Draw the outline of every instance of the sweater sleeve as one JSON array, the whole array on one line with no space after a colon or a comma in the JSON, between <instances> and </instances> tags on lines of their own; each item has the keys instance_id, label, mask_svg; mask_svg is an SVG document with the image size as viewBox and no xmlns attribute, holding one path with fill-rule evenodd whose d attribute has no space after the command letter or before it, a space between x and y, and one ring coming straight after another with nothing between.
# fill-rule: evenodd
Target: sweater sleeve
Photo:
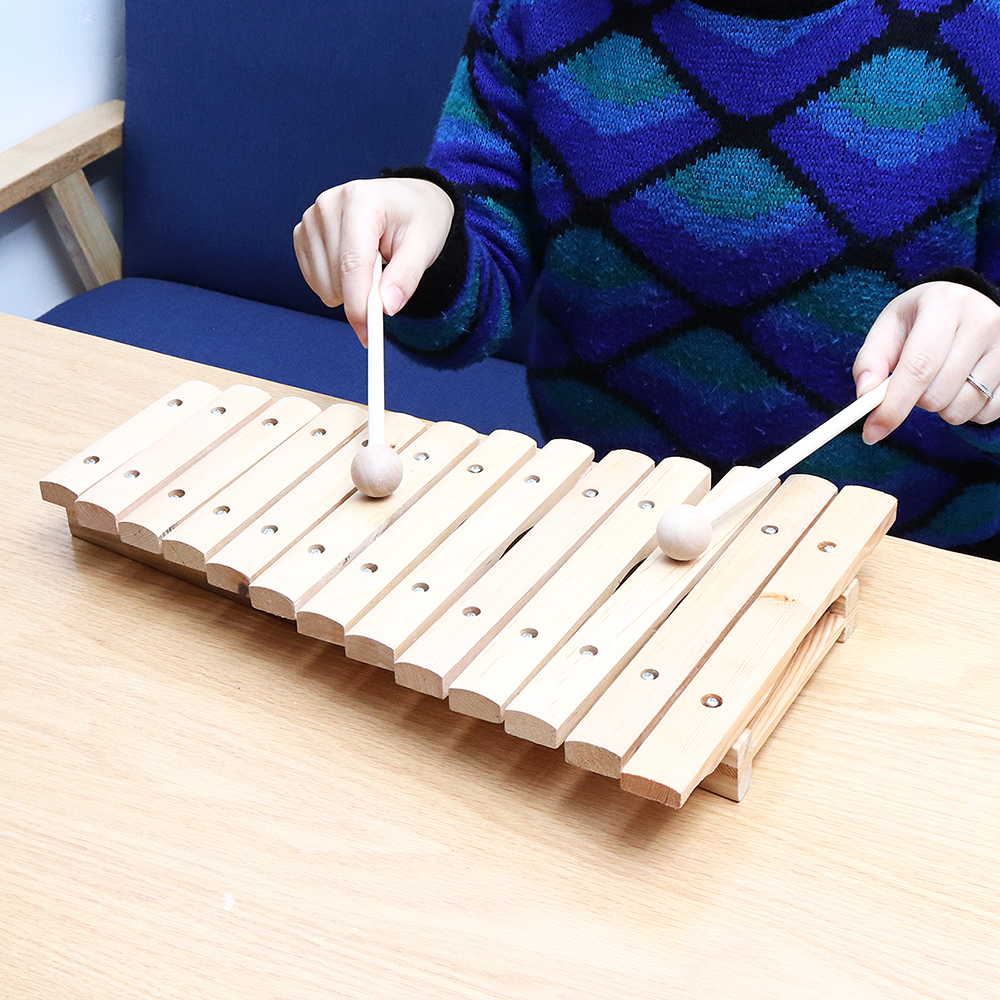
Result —
<instances>
[{"instance_id":1,"label":"sweater sleeve","mask_svg":"<svg viewBox=\"0 0 1000 1000\"><path fill-rule=\"evenodd\" d=\"M437 367L462 367L495 352L508 336L536 278L539 264L531 198L530 133L523 62L518 40L517 4L497 4L489 0L476 0L468 38L444 107L427 163L457 204L453 231L438 266L428 271L411 303L385 327L396 342Z\"/></svg>"}]
</instances>

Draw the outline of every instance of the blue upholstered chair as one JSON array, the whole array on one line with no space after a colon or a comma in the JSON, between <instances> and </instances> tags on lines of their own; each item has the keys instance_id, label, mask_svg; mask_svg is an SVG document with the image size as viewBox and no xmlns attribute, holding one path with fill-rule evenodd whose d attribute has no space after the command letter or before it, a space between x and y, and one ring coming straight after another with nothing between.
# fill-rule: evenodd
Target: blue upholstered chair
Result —
<instances>
[{"instance_id":1,"label":"blue upholstered chair","mask_svg":"<svg viewBox=\"0 0 1000 1000\"><path fill-rule=\"evenodd\" d=\"M320 191L351 178L376 175L383 167L423 163L465 36L471 0L354 0L320 3L297 0L224 0L183 4L128 0L126 15L127 92L124 107L124 240L121 277L105 261L86 281L96 286L39 317L52 324L358 401L365 400L365 353L339 312L323 307L299 274L290 235L295 224ZM458 372L436 371L388 346L386 406L431 419L454 419L486 432L502 426L540 436L526 394L523 366L511 360L494 359ZM57 180L46 201L72 242L73 193L59 188L83 177L75 169L117 142L114 119L122 113L118 102L100 109L95 127L85 115L63 135L63 154L18 189L23 197Z\"/></svg>"}]
</instances>

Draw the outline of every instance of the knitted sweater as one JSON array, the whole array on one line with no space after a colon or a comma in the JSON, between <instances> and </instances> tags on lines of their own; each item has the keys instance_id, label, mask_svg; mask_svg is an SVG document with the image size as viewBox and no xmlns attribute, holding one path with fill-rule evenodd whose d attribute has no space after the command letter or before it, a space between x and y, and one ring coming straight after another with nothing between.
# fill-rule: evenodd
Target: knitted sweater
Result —
<instances>
[{"instance_id":1,"label":"knitted sweater","mask_svg":"<svg viewBox=\"0 0 1000 1000\"><path fill-rule=\"evenodd\" d=\"M460 206L448 245L403 316L389 324L396 340L438 366L463 366L499 349L532 293L533 327L527 355L529 387L543 433L588 442L599 453L630 447L656 458L675 453L700 459L718 474L737 464L758 465L855 398L850 368L871 324L886 303L909 286L941 272L989 292L1000 276L1000 0L845 0L839 3L704 0L476 0L467 41L427 164ZM1000 533L1000 425L950 427L936 415L917 409L885 442L869 447L848 431L797 468L833 480L874 486L900 499L896 533L938 546L968 550Z\"/></svg>"}]
</instances>

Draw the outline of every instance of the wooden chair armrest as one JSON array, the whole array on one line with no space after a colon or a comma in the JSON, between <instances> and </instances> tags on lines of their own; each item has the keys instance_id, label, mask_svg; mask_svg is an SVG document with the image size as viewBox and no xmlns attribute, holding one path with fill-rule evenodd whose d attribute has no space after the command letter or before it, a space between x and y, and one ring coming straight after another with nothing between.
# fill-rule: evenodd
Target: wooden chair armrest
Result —
<instances>
[{"instance_id":1,"label":"wooden chair armrest","mask_svg":"<svg viewBox=\"0 0 1000 1000\"><path fill-rule=\"evenodd\" d=\"M84 285L88 290L122 277L121 253L83 172L83 167L122 145L124 101L114 100L78 113L0 154L0 213L35 194L41 194L45 205Z\"/></svg>"},{"instance_id":2,"label":"wooden chair armrest","mask_svg":"<svg viewBox=\"0 0 1000 1000\"><path fill-rule=\"evenodd\" d=\"M0 154L0 212L49 187L121 145L124 110L124 101L114 100L78 113L43 131Z\"/></svg>"}]
</instances>

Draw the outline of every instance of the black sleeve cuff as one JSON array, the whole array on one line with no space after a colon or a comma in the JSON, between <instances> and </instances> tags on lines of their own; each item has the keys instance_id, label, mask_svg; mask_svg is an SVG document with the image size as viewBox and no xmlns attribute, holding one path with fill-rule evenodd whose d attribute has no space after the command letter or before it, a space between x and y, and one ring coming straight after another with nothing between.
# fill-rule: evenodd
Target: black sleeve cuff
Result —
<instances>
[{"instance_id":1,"label":"black sleeve cuff","mask_svg":"<svg viewBox=\"0 0 1000 1000\"><path fill-rule=\"evenodd\" d=\"M433 169L421 165L395 169L384 168L379 175L385 177L405 177L429 181L440 187L450 198L454 206L454 215L449 233L444 246L438 257L422 276L416 290L401 311L402 315L418 319L435 317L446 311L455 301L466 279L469 253L464 217L464 200L458 188Z\"/></svg>"},{"instance_id":2,"label":"black sleeve cuff","mask_svg":"<svg viewBox=\"0 0 1000 1000\"><path fill-rule=\"evenodd\" d=\"M945 281L964 285L973 289L986 296L1000 306L1000 289L987 280L977 272L969 268L956 266L942 269L922 277L909 287L935 281Z\"/></svg>"}]
</instances>

